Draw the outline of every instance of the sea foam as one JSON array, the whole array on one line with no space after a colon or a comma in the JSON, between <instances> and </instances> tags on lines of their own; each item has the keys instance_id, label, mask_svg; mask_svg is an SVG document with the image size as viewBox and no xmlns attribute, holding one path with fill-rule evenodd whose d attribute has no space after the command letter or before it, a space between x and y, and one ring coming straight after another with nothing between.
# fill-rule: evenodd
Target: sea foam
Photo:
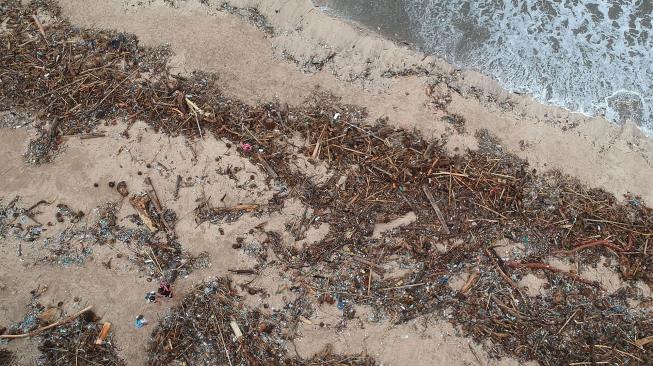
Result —
<instances>
[{"instance_id":1,"label":"sea foam","mask_svg":"<svg viewBox=\"0 0 653 366\"><path fill-rule=\"evenodd\" d=\"M420 39L424 50L438 54L457 66L476 69L495 78L509 90L531 93L538 100L589 115L604 115L611 121L621 124L630 119L649 135L653 135L653 40L651 33L652 0L617 1L543 0L483 0L475 1L403 0L414 31Z\"/></svg>"}]
</instances>

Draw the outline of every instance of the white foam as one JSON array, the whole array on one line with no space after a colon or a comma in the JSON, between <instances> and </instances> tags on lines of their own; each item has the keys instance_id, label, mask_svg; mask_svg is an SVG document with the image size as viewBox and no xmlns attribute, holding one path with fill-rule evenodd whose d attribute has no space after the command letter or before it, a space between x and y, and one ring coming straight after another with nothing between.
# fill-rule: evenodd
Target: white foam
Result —
<instances>
[{"instance_id":1,"label":"white foam","mask_svg":"<svg viewBox=\"0 0 653 366\"><path fill-rule=\"evenodd\" d=\"M653 38L651 27L652 4L650 0L621 1L595 0L591 1L573 0L488 0L466 1L428 0L406 0L407 11L416 30L425 43L428 50L442 55L457 66L476 69L494 77L508 89L529 92L539 100L590 115L604 114L613 121L620 123L626 118L632 118L650 135L653 131ZM641 108L641 111L624 111L623 108ZM613 108L616 101L620 108Z\"/></svg>"}]
</instances>

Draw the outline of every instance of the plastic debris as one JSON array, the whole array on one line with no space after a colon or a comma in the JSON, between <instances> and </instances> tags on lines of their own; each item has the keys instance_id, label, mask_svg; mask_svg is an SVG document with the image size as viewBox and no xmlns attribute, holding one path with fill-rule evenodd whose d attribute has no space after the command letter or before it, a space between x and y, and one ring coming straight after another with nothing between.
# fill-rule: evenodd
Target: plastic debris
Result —
<instances>
[{"instance_id":1,"label":"plastic debris","mask_svg":"<svg viewBox=\"0 0 653 366\"><path fill-rule=\"evenodd\" d=\"M240 146L243 151L246 152L246 153L251 151L252 149L252 145L248 143L241 143Z\"/></svg>"},{"instance_id":2,"label":"plastic debris","mask_svg":"<svg viewBox=\"0 0 653 366\"><path fill-rule=\"evenodd\" d=\"M142 328L149 323L147 321L143 315L140 315L136 318L135 323L136 328Z\"/></svg>"},{"instance_id":3,"label":"plastic debris","mask_svg":"<svg viewBox=\"0 0 653 366\"><path fill-rule=\"evenodd\" d=\"M346 302L342 300L338 300L337 304L337 308L340 310L344 310L346 305Z\"/></svg>"},{"instance_id":4,"label":"plastic debris","mask_svg":"<svg viewBox=\"0 0 653 366\"><path fill-rule=\"evenodd\" d=\"M156 301L156 292L154 291L149 291L145 296L146 301L149 303L157 302Z\"/></svg>"},{"instance_id":5,"label":"plastic debris","mask_svg":"<svg viewBox=\"0 0 653 366\"><path fill-rule=\"evenodd\" d=\"M172 296L172 287L169 283L165 281L161 281L159 285L158 293L163 296L169 298L173 297Z\"/></svg>"}]
</instances>

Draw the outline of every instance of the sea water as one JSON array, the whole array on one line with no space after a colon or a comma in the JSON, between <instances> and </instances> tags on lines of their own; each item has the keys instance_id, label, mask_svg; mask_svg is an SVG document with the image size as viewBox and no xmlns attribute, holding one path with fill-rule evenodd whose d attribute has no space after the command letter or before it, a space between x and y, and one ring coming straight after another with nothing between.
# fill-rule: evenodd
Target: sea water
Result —
<instances>
[{"instance_id":1,"label":"sea water","mask_svg":"<svg viewBox=\"0 0 653 366\"><path fill-rule=\"evenodd\" d=\"M438 55L458 67L475 69L494 78L508 90L531 94L535 99L588 115L602 115L619 125L630 119L653 137L653 38L652 31L653 0L452 0L323 0L317 2L334 12L359 22L383 33L413 43L421 50Z\"/></svg>"}]
</instances>

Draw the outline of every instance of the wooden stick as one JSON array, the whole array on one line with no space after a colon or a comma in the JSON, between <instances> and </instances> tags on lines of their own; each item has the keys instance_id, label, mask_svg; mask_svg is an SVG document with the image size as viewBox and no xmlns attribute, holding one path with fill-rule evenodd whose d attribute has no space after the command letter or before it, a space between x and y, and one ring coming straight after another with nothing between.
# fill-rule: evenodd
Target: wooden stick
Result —
<instances>
[{"instance_id":1,"label":"wooden stick","mask_svg":"<svg viewBox=\"0 0 653 366\"><path fill-rule=\"evenodd\" d=\"M480 275L478 272L474 271L469 277L464 285L460 291L460 293L465 294L469 291L476 282Z\"/></svg>"},{"instance_id":2,"label":"wooden stick","mask_svg":"<svg viewBox=\"0 0 653 366\"><path fill-rule=\"evenodd\" d=\"M107 337L109 333L111 327L111 323L109 322L105 322L98 337L95 342L96 345L102 345Z\"/></svg>"},{"instance_id":3,"label":"wooden stick","mask_svg":"<svg viewBox=\"0 0 653 366\"><path fill-rule=\"evenodd\" d=\"M259 206L255 204L241 204L243 205L238 205L230 207L216 208L210 209L215 213L235 212L240 211L251 212L257 209Z\"/></svg>"},{"instance_id":4,"label":"wooden stick","mask_svg":"<svg viewBox=\"0 0 653 366\"><path fill-rule=\"evenodd\" d=\"M422 188L433 209L435 212L437 217L446 233L446 234L450 235L450 231L444 218L444 216L438 206L430 190L425 186L422 187Z\"/></svg>"},{"instance_id":5,"label":"wooden stick","mask_svg":"<svg viewBox=\"0 0 653 366\"><path fill-rule=\"evenodd\" d=\"M68 322L91 310L93 307L92 305L85 308L77 313L70 316L64 319L49 325L40 328L28 333L15 335L0 335L0 339L15 339L32 337L37 335L46 330L59 326Z\"/></svg>"},{"instance_id":6,"label":"wooden stick","mask_svg":"<svg viewBox=\"0 0 653 366\"><path fill-rule=\"evenodd\" d=\"M32 17L39 30L39 31L43 37L45 42L49 45L45 32L45 31L41 23L37 17L36 14L33 14Z\"/></svg>"},{"instance_id":7,"label":"wooden stick","mask_svg":"<svg viewBox=\"0 0 653 366\"><path fill-rule=\"evenodd\" d=\"M612 249L617 252L621 252L623 248L621 248L607 240L603 239L601 240L597 240L588 242L577 246L568 251L564 250L558 251L554 253L559 254L563 254L570 255L582 250L597 246L604 246L608 248Z\"/></svg>"},{"instance_id":8,"label":"wooden stick","mask_svg":"<svg viewBox=\"0 0 653 366\"><path fill-rule=\"evenodd\" d=\"M230 322L230 326L235 335L235 339L238 340L243 337L243 334L239 327L237 322L236 321L232 319Z\"/></svg>"}]
</instances>

